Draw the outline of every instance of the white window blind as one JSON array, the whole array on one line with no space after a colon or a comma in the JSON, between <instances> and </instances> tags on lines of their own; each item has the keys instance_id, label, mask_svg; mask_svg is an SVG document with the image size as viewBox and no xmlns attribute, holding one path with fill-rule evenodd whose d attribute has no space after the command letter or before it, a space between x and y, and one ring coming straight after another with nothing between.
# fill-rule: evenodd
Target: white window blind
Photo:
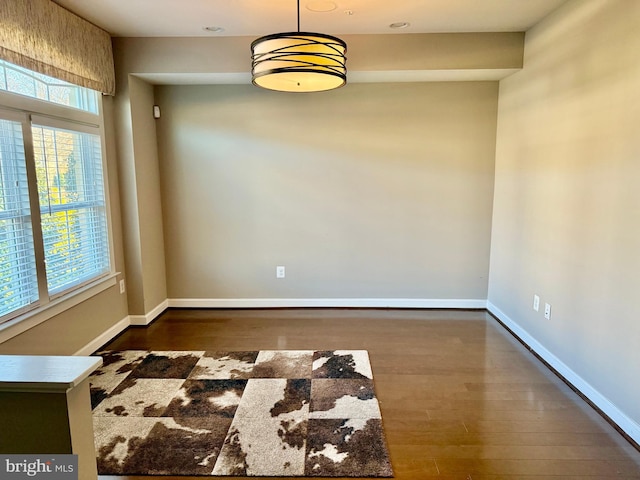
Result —
<instances>
[{"instance_id":1,"label":"white window blind","mask_svg":"<svg viewBox=\"0 0 640 480\"><path fill-rule=\"evenodd\" d=\"M10 313L15 314L27 309L38 301L38 290L29 202L29 192L27 178L25 154L21 123L0 118L0 321Z\"/></svg>"},{"instance_id":2,"label":"white window blind","mask_svg":"<svg viewBox=\"0 0 640 480\"><path fill-rule=\"evenodd\" d=\"M35 161L48 290L50 296L55 296L77 286L110 272L109 236L108 232L101 149L101 139L99 135L73 130L40 125L34 123L32 129Z\"/></svg>"}]
</instances>

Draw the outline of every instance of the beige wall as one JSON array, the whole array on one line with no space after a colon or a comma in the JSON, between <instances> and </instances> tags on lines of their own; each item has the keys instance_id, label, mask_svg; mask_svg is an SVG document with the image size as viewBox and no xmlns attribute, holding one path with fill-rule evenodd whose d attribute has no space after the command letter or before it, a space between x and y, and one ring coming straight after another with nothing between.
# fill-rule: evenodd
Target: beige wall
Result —
<instances>
[{"instance_id":1,"label":"beige wall","mask_svg":"<svg viewBox=\"0 0 640 480\"><path fill-rule=\"evenodd\" d=\"M140 79L130 76L129 85L134 160L135 192L129 193L136 196L137 220L137 244L130 247L139 250L139 255L135 256L139 263L127 263L127 271L135 270L142 280L138 288L138 293L143 296L137 299L137 304L141 304L142 308L129 309L131 314L147 314L167 299L165 268L161 200L155 120L152 114L154 99L153 87Z\"/></svg>"},{"instance_id":2,"label":"beige wall","mask_svg":"<svg viewBox=\"0 0 640 480\"><path fill-rule=\"evenodd\" d=\"M117 41L113 43L117 77L116 116L116 141L120 181L127 291L129 313L134 316L145 317L163 305L167 297L166 290L163 233L155 120L152 114L154 99L153 86L137 77L129 74L127 68L123 63L125 56Z\"/></svg>"},{"instance_id":3,"label":"beige wall","mask_svg":"<svg viewBox=\"0 0 640 480\"><path fill-rule=\"evenodd\" d=\"M163 224L158 176L156 124L149 113L154 102L152 82L169 83L223 81L242 81L248 83L249 67L247 54L252 37L222 37L218 38L114 38L117 81L116 111L117 143L121 191L123 232L129 312L134 323L146 323L166 304L167 292L165 279L175 285L178 281L165 273L163 236L172 245L182 244L182 234L175 223ZM413 79L434 70L436 76L453 78L496 79L522 66L523 33L471 33L455 34L387 35L383 36L360 35L346 38L349 43L349 67L351 74L378 74L382 71L396 75L405 72ZM394 295L402 293L420 298L430 294L451 298L451 285L414 285L411 290L392 288L401 269L398 265L375 290L365 290L372 295L379 291ZM181 295L198 298L205 289L209 295L239 296L236 283L221 286L216 277L217 290L211 290L208 276L204 285L200 285L201 275L189 280L188 285L197 285L200 290L189 292L183 289ZM467 278L459 290L474 299L486 297L486 265L483 273ZM251 292L252 296L269 297L275 292L271 289L250 287L240 296ZM252 268L251 276L258 274L250 283L271 282L271 277ZM311 271L314 260L309 256L302 270ZM238 268L250 268L243 264L234 269L234 274L246 278ZM324 297L330 289L321 290L319 283L317 296ZM175 262L178 257L169 251L166 260ZM348 297L364 292L364 290L343 292ZM417 277L411 274L402 280L408 284ZM358 281L363 274L360 269L351 276ZM159 141L161 149L166 145L161 134ZM381 267L381 275L387 275L387 267ZM493 83L494 94L493 107L495 111L495 90L497 83ZM478 250L487 249L486 244L480 244ZM252 87L242 86L256 95ZM172 203L163 198L165 207ZM484 150L479 156L485 161ZM485 204L477 207L484 212ZM243 128L240 121L235 128ZM477 284L485 285L478 290Z\"/></svg>"},{"instance_id":4,"label":"beige wall","mask_svg":"<svg viewBox=\"0 0 640 480\"><path fill-rule=\"evenodd\" d=\"M348 43L348 69L351 74L358 72L440 70L507 70L521 68L524 34L520 32L502 32L498 33L450 33L387 35L345 35L340 37ZM114 53L116 60L116 72L120 79L129 74L152 77L163 83L163 78L179 78L182 74L189 78L201 78L197 74L242 74L249 78L250 62L250 46L255 37L222 37L123 38L114 38Z\"/></svg>"},{"instance_id":5,"label":"beige wall","mask_svg":"<svg viewBox=\"0 0 640 480\"><path fill-rule=\"evenodd\" d=\"M169 298L377 298L486 299L494 167L497 82L469 82L463 83L359 84L320 94L287 95L246 86L165 86L156 88L156 100L163 112L157 126L162 183L168 291ZM276 264L287 266L286 279L275 279Z\"/></svg>"},{"instance_id":6,"label":"beige wall","mask_svg":"<svg viewBox=\"0 0 640 480\"><path fill-rule=\"evenodd\" d=\"M132 110L133 108L129 93L129 75L117 77L117 93L114 111L116 116L115 129L115 142L117 155L123 232L122 236L124 247L125 278L128 303L128 311L134 314L144 314L144 297L142 267L142 260L139 212L136 179L136 167L133 144Z\"/></svg>"},{"instance_id":7,"label":"beige wall","mask_svg":"<svg viewBox=\"0 0 640 480\"><path fill-rule=\"evenodd\" d=\"M575 374L571 379L587 391L593 387L605 406L608 401L631 420L626 426L640 439L640 347L640 311L637 300L640 284L640 134L640 63L637 56L640 49L640 1L573 1L526 34L524 70L502 81L500 87L489 301L549 352L560 366L564 365ZM534 293L553 306L550 321L531 308Z\"/></svg>"},{"instance_id":8,"label":"beige wall","mask_svg":"<svg viewBox=\"0 0 640 480\"><path fill-rule=\"evenodd\" d=\"M93 297L23 333L0 344L0 354L43 355L72 355L89 345L119 322L127 317L126 295L120 295L117 285ZM82 351L83 355L93 353ZM102 345L93 345L96 349ZM110 339L106 338L103 343Z\"/></svg>"}]
</instances>

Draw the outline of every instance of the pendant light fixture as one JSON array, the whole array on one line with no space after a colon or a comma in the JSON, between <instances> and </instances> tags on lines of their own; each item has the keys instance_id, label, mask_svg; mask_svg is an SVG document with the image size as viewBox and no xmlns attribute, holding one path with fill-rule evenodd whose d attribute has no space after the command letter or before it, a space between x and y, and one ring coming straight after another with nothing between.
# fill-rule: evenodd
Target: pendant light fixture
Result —
<instances>
[{"instance_id":1,"label":"pendant light fixture","mask_svg":"<svg viewBox=\"0 0 640 480\"><path fill-rule=\"evenodd\" d=\"M297 0L297 32L290 32L267 35L253 41L251 45L252 57L252 84L267 89L286 92L316 92L334 89L346 85L346 43L337 37L318 33L300 32L300 0Z\"/></svg>"}]
</instances>

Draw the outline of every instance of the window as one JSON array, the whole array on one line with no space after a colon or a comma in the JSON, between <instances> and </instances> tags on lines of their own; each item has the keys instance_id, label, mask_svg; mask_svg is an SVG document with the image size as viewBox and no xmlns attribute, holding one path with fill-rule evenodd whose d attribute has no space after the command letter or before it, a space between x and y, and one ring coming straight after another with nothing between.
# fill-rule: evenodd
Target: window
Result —
<instances>
[{"instance_id":1,"label":"window","mask_svg":"<svg viewBox=\"0 0 640 480\"><path fill-rule=\"evenodd\" d=\"M29 310L45 306L50 302L109 274L111 269L107 205L103 169L101 118L91 110L99 104L96 92L52 79L0 61L0 89L13 93L0 92L0 323L15 318ZM66 109L50 106L50 102L65 105ZM20 94L35 98L17 98ZM83 110L81 115L72 111Z\"/></svg>"},{"instance_id":2,"label":"window","mask_svg":"<svg viewBox=\"0 0 640 480\"><path fill-rule=\"evenodd\" d=\"M40 74L9 63L0 59L0 89L9 92L62 105L97 114L98 110L97 101L97 92Z\"/></svg>"},{"instance_id":3,"label":"window","mask_svg":"<svg viewBox=\"0 0 640 480\"><path fill-rule=\"evenodd\" d=\"M109 261L105 201L103 187L101 149L100 137L96 135L34 125L32 130L40 209L40 218L44 248L48 290L51 296L109 271Z\"/></svg>"}]
</instances>

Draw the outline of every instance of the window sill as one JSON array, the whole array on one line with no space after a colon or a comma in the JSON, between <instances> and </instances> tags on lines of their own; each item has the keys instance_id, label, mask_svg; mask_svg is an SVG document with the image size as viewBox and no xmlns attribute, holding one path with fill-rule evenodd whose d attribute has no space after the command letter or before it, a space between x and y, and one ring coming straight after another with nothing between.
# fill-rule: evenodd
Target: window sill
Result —
<instances>
[{"instance_id":1,"label":"window sill","mask_svg":"<svg viewBox=\"0 0 640 480\"><path fill-rule=\"evenodd\" d=\"M39 307L29 311L0 325L0 344L26 331L67 310L116 285L116 278L119 273L112 273L107 276L59 298L52 301L45 306Z\"/></svg>"}]
</instances>

